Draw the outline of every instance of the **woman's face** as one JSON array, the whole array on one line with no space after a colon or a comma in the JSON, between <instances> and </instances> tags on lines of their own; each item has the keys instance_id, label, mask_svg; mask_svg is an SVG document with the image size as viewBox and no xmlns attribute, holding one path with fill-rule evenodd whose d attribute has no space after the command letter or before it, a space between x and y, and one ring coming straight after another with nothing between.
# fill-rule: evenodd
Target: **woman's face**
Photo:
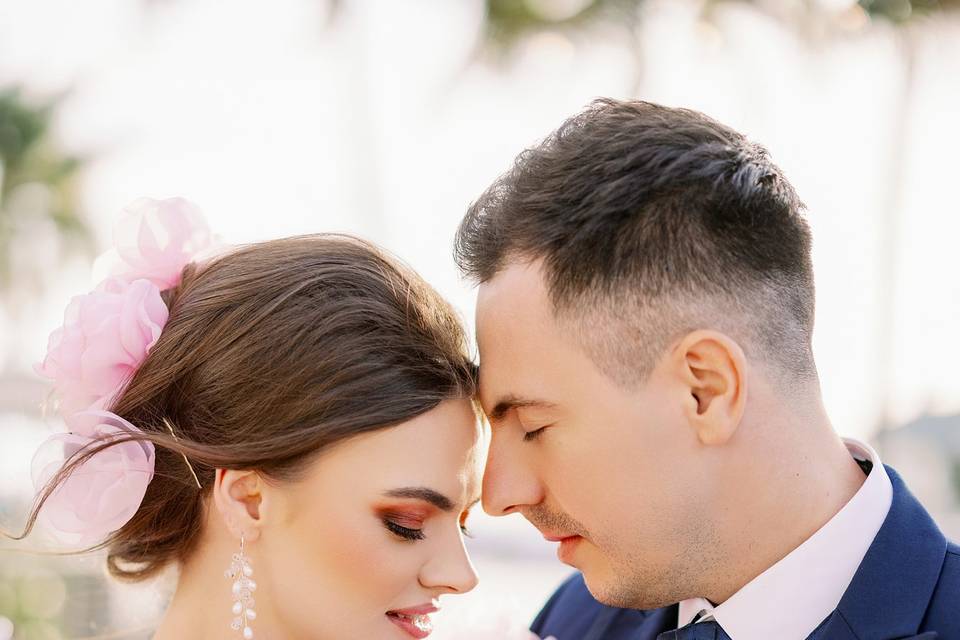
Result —
<instances>
[{"instance_id":1,"label":"woman's face","mask_svg":"<svg viewBox=\"0 0 960 640\"><path fill-rule=\"evenodd\" d=\"M269 598L285 632L283 637L327 640L356 639L364 640L426 638L430 629L429 612L435 609L439 595L470 592L478 579L464 548L462 533L469 512L479 498L482 433L469 400L448 400L428 412L402 424L352 438L328 450L315 461L301 481L281 486L274 517L265 522L258 542L250 547L259 586L256 596Z\"/></svg>"}]
</instances>

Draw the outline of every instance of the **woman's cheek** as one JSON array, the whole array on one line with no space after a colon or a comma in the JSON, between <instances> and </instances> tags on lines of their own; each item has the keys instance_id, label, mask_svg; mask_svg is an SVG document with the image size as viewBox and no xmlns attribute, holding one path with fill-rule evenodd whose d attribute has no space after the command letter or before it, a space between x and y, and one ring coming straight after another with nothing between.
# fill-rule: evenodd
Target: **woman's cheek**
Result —
<instances>
[{"instance_id":1,"label":"woman's cheek","mask_svg":"<svg viewBox=\"0 0 960 640\"><path fill-rule=\"evenodd\" d=\"M375 612L382 614L391 606L396 606L395 599L412 583L416 582L417 576L415 568L411 567L410 558L418 542L406 542L389 532L377 518L361 519L349 526L340 527L324 547L326 558L325 563L344 588L355 596L358 607L383 607Z\"/></svg>"},{"instance_id":2,"label":"woman's cheek","mask_svg":"<svg viewBox=\"0 0 960 640\"><path fill-rule=\"evenodd\" d=\"M360 521L337 527L335 533L329 533L330 537L320 545L325 556L324 564L341 585L350 587L349 591L356 593L361 600L369 602L377 583L381 582L383 573L390 571L388 547L390 542L387 532L379 522L372 518L367 521Z\"/></svg>"},{"instance_id":3,"label":"woman's cheek","mask_svg":"<svg viewBox=\"0 0 960 640\"><path fill-rule=\"evenodd\" d=\"M371 615L379 585L383 580L383 573L392 571L387 547L390 541L381 524L374 519L348 518L328 511L327 518L302 518L286 531L291 536L280 545L279 553L286 557L276 567L285 566L284 576L277 576L285 593L283 601L291 606L289 610L313 616L319 602L324 604L324 625L338 628L358 619Z\"/></svg>"}]
</instances>

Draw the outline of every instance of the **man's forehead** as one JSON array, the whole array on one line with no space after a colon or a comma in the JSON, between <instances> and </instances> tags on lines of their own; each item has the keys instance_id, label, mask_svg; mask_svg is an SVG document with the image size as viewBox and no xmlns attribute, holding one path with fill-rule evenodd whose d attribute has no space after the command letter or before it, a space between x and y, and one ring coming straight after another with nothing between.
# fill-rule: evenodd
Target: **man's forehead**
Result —
<instances>
[{"instance_id":1,"label":"man's forehead","mask_svg":"<svg viewBox=\"0 0 960 640\"><path fill-rule=\"evenodd\" d=\"M541 261L511 262L479 288L476 315L476 333L479 350L479 394L482 407L489 417L500 403L527 398L525 378L537 373L530 369L556 349L556 345L551 346L556 330L543 282Z\"/></svg>"},{"instance_id":2,"label":"man's forehead","mask_svg":"<svg viewBox=\"0 0 960 640\"><path fill-rule=\"evenodd\" d=\"M545 295L542 259L521 261L517 260L506 263L501 269L488 280L481 284L478 291L478 310L482 303L496 302L505 298L519 297L538 299Z\"/></svg>"},{"instance_id":3,"label":"man's forehead","mask_svg":"<svg viewBox=\"0 0 960 640\"><path fill-rule=\"evenodd\" d=\"M510 350L516 348L516 342L527 344L535 337L554 330L554 319L546 290L538 266L531 264L511 264L488 281L480 285L477 298L476 317L477 341L480 348L481 367L485 353L496 347L509 345Z\"/></svg>"}]
</instances>

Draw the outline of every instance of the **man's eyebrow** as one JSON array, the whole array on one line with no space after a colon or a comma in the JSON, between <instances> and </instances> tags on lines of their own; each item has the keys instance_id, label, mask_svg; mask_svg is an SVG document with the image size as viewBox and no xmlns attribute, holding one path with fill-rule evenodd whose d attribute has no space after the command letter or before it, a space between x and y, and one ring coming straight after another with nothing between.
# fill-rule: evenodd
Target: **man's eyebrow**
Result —
<instances>
[{"instance_id":1,"label":"man's eyebrow","mask_svg":"<svg viewBox=\"0 0 960 640\"><path fill-rule=\"evenodd\" d=\"M507 414L512 410L522 408L555 408L554 404L543 400L531 399L525 399L514 396L508 396L498 401L487 417L491 424L502 421Z\"/></svg>"},{"instance_id":2,"label":"man's eyebrow","mask_svg":"<svg viewBox=\"0 0 960 640\"><path fill-rule=\"evenodd\" d=\"M404 487L385 491L383 495L394 498L417 499L430 503L442 511L448 512L453 510L455 504L451 499L440 493L432 489L425 487Z\"/></svg>"}]
</instances>

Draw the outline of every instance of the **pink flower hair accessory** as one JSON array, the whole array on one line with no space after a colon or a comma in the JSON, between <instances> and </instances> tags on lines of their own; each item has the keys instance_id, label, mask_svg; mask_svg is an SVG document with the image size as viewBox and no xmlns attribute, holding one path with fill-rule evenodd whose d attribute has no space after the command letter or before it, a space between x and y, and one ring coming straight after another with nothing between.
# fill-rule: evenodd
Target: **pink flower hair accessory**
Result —
<instances>
[{"instance_id":1,"label":"pink flower hair accessory","mask_svg":"<svg viewBox=\"0 0 960 640\"><path fill-rule=\"evenodd\" d=\"M32 477L36 491L40 493L66 462L92 447L105 443L113 443L76 466L63 482L56 487L47 499L38 517L60 542L86 547L97 543L129 521L139 508L154 473L155 451L152 443L127 439L123 436L136 435L142 432L120 416L106 411L85 411L93 425L86 435L63 433L53 435L40 446L32 461Z\"/></svg>"},{"instance_id":2,"label":"pink flower hair accessory","mask_svg":"<svg viewBox=\"0 0 960 640\"><path fill-rule=\"evenodd\" d=\"M46 356L34 367L38 374L52 380L59 410L70 431L52 436L39 449L33 465L35 487L39 493L73 454L100 441L116 442L121 434L142 432L121 417L108 411L157 341L170 315L160 292L179 283L183 267L213 249L209 228L198 208L183 198L160 200L141 198L124 209L114 228L114 268L111 276L103 280L91 292L73 297L67 307L62 325L50 334ZM142 442L120 442L102 450L76 468L48 498L39 515L63 541L87 545L122 527L137 511L154 472L154 445Z\"/></svg>"},{"instance_id":3,"label":"pink flower hair accessory","mask_svg":"<svg viewBox=\"0 0 960 640\"><path fill-rule=\"evenodd\" d=\"M160 295L160 289L149 280L138 280L128 283L115 279L107 279L92 292L74 297L65 311L63 325L50 334L46 357L34 367L37 373L53 381L60 412L71 431L86 436L90 435L90 416L80 413L89 409L104 409L112 402L155 344L168 318L168 310Z\"/></svg>"},{"instance_id":4,"label":"pink flower hair accessory","mask_svg":"<svg viewBox=\"0 0 960 640\"><path fill-rule=\"evenodd\" d=\"M116 254L121 262L115 269L114 275L129 280L141 278L149 280L163 290L177 286L184 266L213 247L210 230L200 210L192 203L182 198L171 198L163 200L140 198L124 208L114 227L113 242Z\"/></svg>"}]
</instances>

